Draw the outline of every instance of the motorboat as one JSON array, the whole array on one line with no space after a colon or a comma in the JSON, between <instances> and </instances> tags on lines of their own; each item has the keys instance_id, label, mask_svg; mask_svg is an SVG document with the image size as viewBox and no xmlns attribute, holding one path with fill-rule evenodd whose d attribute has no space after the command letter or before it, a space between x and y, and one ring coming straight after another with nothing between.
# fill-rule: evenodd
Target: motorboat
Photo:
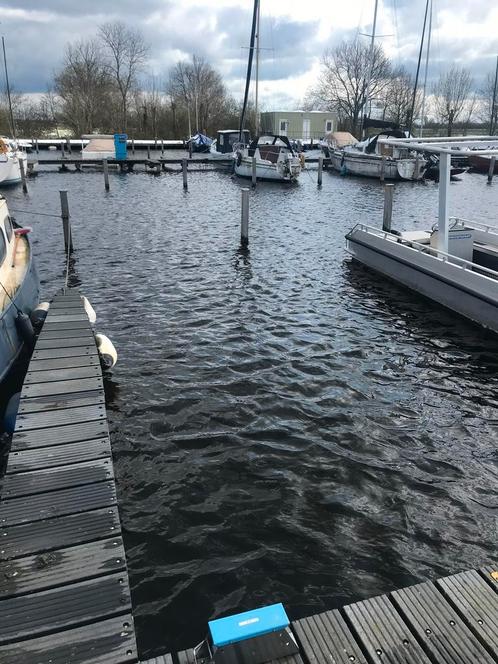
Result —
<instances>
[{"instance_id":1,"label":"motorboat","mask_svg":"<svg viewBox=\"0 0 498 664\"><path fill-rule=\"evenodd\" d=\"M209 153L213 140L210 138L200 133L196 133L196 134L190 137L190 139L186 142L187 146L192 145L192 152L199 153Z\"/></svg>"},{"instance_id":2,"label":"motorboat","mask_svg":"<svg viewBox=\"0 0 498 664\"><path fill-rule=\"evenodd\" d=\"M21 180L21 161L24 167L24 172L27 173L27 152L20 143L16 140L5 137L0 137L0 186L18 184Z\"/></svg>"},{"instance_id":3,"label":"motorboat","mask_svg":"<svg viewBox=\"0 0 498 664\"><path fill-rule=\"evenodd\" d=\"M224 130L219 130L217 133L216 141L212 142L210 149L210 157L213 159L224 159L231 158L235 152L236 146L243 147L249 145L251 139L249 130L243 129L242 131L234 129L226 129Z\"/></svg>"},{"instance_id":4,"label":"motorboat","mask_svg":"<svg viewBox=\"0 0 498 664\"><path fill-rule=\"evenodd\" d=\"M251 178L253 171L253 159L255 161L256 179L280 182L294 182L299 176L302 169L302 163L300 157L294 152L287 137L275 135L266 135L257 138L247 147L238 147L235 152L235 174L241 177Z\"/></svg>"},{"instance_id":5,"label":"motorboat","mask_svg":"<svg viewBox=\"0 0 498 664\"><path fill-rule=\"evenodd\" d=\"M32 249L27 235L30 229L17 227L13 222L9 214L6 200L0 196L0 381L4 379L20 352L26 339L26 329L23 321L38 304L39 296L39 282L32 254Z\"/></svg>"},{"instance_id":6,"label":"motorboat","mask_svg":"<svg viewBox=\"0 0 498 664\"><path fill-rule=\"evenodd\" d=\"M380 229L367 224L357 224L346 236L346 249L356 261L469 319L482 326L498 333L498 228L486 225L476 221L449 216L449 203L448 199L451 167L451 156L464 146L484 156L498 155L498 137L445 137L432 139L385 139L386 144L398 148L438 154L440 171L439 182L439 210L437 226L420 231L396 232L387 227Z\"/></svg>"},{"instance_id":7,"label":"motorboat","mask_svg":"<svg viewBox=\"0 0 498 664\"><path fill-rule=\"evenodd\" d=\"M428 163L423 154L414 153L409 147L400 147L383 143L383 140L391 137L406 138L406 133L400 130L393 130L376 134L364 140L340 147L330 146L327 151L332 167L344 175L349 174L388 180L422 180Z\"/></svg>"}]
</instances>

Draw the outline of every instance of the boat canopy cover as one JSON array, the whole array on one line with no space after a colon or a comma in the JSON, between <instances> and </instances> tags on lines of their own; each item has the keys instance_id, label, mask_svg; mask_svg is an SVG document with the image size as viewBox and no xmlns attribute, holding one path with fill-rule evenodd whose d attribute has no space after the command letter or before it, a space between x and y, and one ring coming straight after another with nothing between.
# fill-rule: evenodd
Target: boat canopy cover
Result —
<instances>
[{"instance_id":1,"label":"boat canopy cover","mask_svg":"<svg viewBox=\"0 0 498 664\"><path fill-rule=\"evenodd\" d=\"M261 145L276 145L282 147L286 147L294 156L294 151L291 145L287 136L278 135L272 134L265 134L255 138L250 144L249 147L248 156L254 156L256 148Z\"/></svg>"},{"instance_id":2,"label":"boat canopy cover","mask_svg":"<svg viewBox=\"0 0 498 664\"><path fill-rule=\"evenodd\" d=\"M201 134L202 133L198 133L193 136L186 142L192 142L192 144L194 144L198 146L204 146L208 147L212 144L213 140L206 136Z\"/></svg>"},{"instance_id":3,"label":"boat canopy cover","mask_svg":"<svg viewBox=\"0 0 498 664\"><path fill-rule=\"evenodd\" d=\"M406 132L402 131L399 129L393 129L393 130L381 132L369 140L365 148L365 152L369 154L375 153L379 137L406 138Z\"/></svg>"},{"instance_id":4,"label":"boat canopy cover","mask_svg":"<svg viewBox=\"0 0 498 664\"><path fill-rule=\"evenodd\" d=\"M217 133L216 150L220 153L232 153L234 143L239 143L239 130L219 130ZM250 141L250 132L246 128L242 133L242 142L247 145Z\"/></svg>"},{"instance_id":5,"label":"boat canopy cover","mask_svg":"<svg viewBox=\"0 0 498 664\"><path fill-rule=\"evenodd\" d=\"M365 118L364 123L364 127L365 129L369 128L373 128L386 129L394 131L399 129L400 125L391 121L380 120L371 118Z\"/></svg>"}]
</instances>

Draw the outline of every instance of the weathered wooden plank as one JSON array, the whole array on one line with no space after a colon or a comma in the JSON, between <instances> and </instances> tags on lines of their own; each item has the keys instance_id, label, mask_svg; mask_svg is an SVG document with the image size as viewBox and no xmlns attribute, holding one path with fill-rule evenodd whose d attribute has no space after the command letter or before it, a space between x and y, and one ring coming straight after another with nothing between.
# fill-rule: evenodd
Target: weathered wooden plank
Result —
<instances>
[{"instance_id":1,"label":"weathered wooden plank","mask_svg":"<svg viewBox=\"0 0 498 664\"><path fill-rule=\"evenodd\" d=\"M13 643L0 647L0 661L10 664L122 664L135 662L137 658L137 651L133 627L133 619L130 613L124 615L41 637ZM173 664L170 660L165 664Z\"/></svg>"},{"instance_id":2,"label":"weathered wooden plank","mask_svg":"<svg viewBox=\"0 0 498 664\"><path fill-rule=\"evenodd\" d=\"M42 429L50 427L57 427L65 425L74 425L80 423L91 422L97 420L106 420L105 406L101 405L94 405L74 407L26 414L21 413L17 416L16 421L15 432L20 433L35 429ZM85 434L84 438L90 437ZM37 433L32 435L37 437ZM103 435L99 433L98 436Z\"/></svg>"},{"instance_id":3,"label":"weathered wooden plank","mask_svg":"<svg viewBox=\"0 0 498 664\"><path fill-rule=\"evenodd\" d=\"M100 364L99 358L97 353L94 354L80 355L72 357L67 357L48 359L32 359L29 366L30 372L48 371L52 372L53 369L74 368L90 366L95 366Z\"/></svg>"},{"instance_id":4,"label":"weathered wooden plank","mask_svg":"<svg viewBox=\"0 0 498 664\"><path fill-rule=\"evenodd\" d=\"M103 381L101 376L90 378L58 381L43 383L29 384L22 387L21 398L66 394L72 392L84 392L96 390L103 390Z\"/></svg>"},{"instance_id":5,"label":"weathered wooden plank","mask_svg":"<svg viewBox=\"0 0 498 664\"><path fill-rule=\"evenodd\" d=\"M87 347L95 343L95 338L87 333L76 336L72 335L72 336L62 338L56 334L44 336L37 341L36 346L36 350L49 350L67 348L74 348Z\"/></svg>"},{"instance_id":6,"label":"weathered wooden plank","mask_svg":"<svg viewBox=\"0 0 498 664\"><path fill-rule=\"evenodd\" d=\"M111 451L109 437L61 445L17 451L11 451L8 460L6 474L15 473L66 465L94 459L106 458L111 457Z\"/></svg>"},{"instance_id":7,"label":"weathered wooden plank","mask_svg":"<svg viewBox=\"0 0 498 664\"><path fill-rule=\"evenodd\" d=\"M360 642L373 664L383 664L387 662L391 664L431 664L429 659L387 596L380 596L344 607L343 611L350 625L355 636Z\"/></svg>"},{"instance_id":8,"label":"weathered wooden plank","mask_svg":"<svg viewBox=\"0 0 498 664\"><path fill-rule=\"evenodd\" d=\"M85 345L89 345L90 343L94 343L94 337L93 332L90 327L81 327L74 329L72 328L60 330L49 326L44 332L40 341L44 342L48 340L55 340L59 341L65 339L77 339L75 338L85 339ZM43 347L43 343L39 346L39 341L37 347Z\"/></svg>"},{"instance_id":9,"label":"weathered wooden plank","mask_svg":"<svg viewBox=\"0 0 498 664\"><path fill-rule=\"evenodd\" d=\"M114 479L113 465L110 459L97 459L80 463L41 470L38 468L33 471L18 473L6 474L2 481L2 489L1 494L3 499L30 495L87 484Z\"/></svg>"},{"instance_id":10,"label":"weathered wooden plank","mask_svg":"<svg viewBox=\"0 0 498 664\"><path fill-rule=\"evenodd\" d=\"M297 637L308 664L321 664L327 662L331 664L350 664L354 662L358 664L367 664L367 661L363 655L359 646L342 616L338 610L333 610L293 622L292 627Z\"/></svg>"},{"instance_id":11,"label":"weathered wooden plank","mask_svg":"<svg viewBox=\"0 0 498 664\"><path fill-rule=\"evenodd\" d=\"M405 619L435 661L443 663L448 662L455 664L491 664L495 662L494 658L488 653L450 604L432 583L422 583L403 590L393 592L391 596L395 604L402 613Z\"/></svg>"},{"instance_id":12,"label":"weathered wooden plank","mask_svg":"<svg viewBox=\"0 0 498 664\"><path fill-rule=\"evenodd\" d=\"M9 561L0 562L0 601L7 597L12 597L69 584L74 582L86 580L126 569L125 554L121 537L113 537L110 539L87 543L43 553L19 558Z\"/></svg>"},{"instance_id":13,"label":"weathered wooden plank","mask_svg":"<svg viewBox=\"0 0 498 664\"><path fill-rule=\"evenodd\" d=\"M130 593L125 573L118 573L28 595L3 600L0 615L0 643L16 642L23 638L29 638L72 627L129 612L131 608Z\"/></svg>"},{"instance_id":14,"label":"weathered wooden plank","mask_svg":"<svg viewBox=\"0 0 498 664\"><path fill-rule=\"evenodd\" d=\"M42 429L24 431L20 430L14 433L11 447L11 451L16 451L27 449L64 444L108 436L108 427L106 418L95 418L85 422L78 422L74 424L47 427ZM84 407L89 413L93 412L90 409L99 407Z\"/></svg>"},{"instance_id":15,"label":"weathered wooden plank","mask_svg":"<svg viewBox=\"0 0 498 664\"><path fill-rule=\"evenodd\" d=\"M0 559L7 559L54 550L62 547L75 545L119 535L121 531L117 507L106 507L101 509L44 520L0 529Z\"/></svg>"},{"instance_id":16,"label":"weathered wooden plank","mask_svg":"<svg viewBox=\"0 0 498 664\"><path fill-rule=\"evenodd\" d=\"M86 378L97 378L101 376L101 369L99 365L95 366L80 367L61 369L55 369L49 372L45 371L33 371L30 369L26 374L24 382L24 386L49 382L63 381Z\"/></svg>"},{"instance_id":17,"label":"weathered wooden plank","mask_svg":"<svg viewBox=\"0 0 498 664\"><path fill-rule=\"evenodd\" d=\"M85 346L81 346L66 348L38 349L33 352L31 361L38 360L56 359L83 356L98 356L98 352L95 345L89 345Z\"/></svg>"},{"instance_id":18,"label":"weathered wooden plank","mask_svg":"<svg viewBox=\"0 0 498 664\"><path fill-rule=\"evenodd\" d=\"M49 396L33 398L21 398L18 411L21 414L25 414L43 411L57 410L76 407L98 405L105 405L105 396L103 391L89 391L91 392L72 393L56 396Z\"/></svg>"},{"instance_id":19,"label":"weathered wooden plank","mask_svg":"<svg viewBox=\"0 0 498 664\"><path fill-rule=\"evenodd\" d=\"M0 525L3 527L60 516L97 509L108 506L116 505L116 492L114 482L100 482L95 484L73 487L56 491L17 498L8 499L0 502Z\"/></svg>"},{"instance_id":20,"label":"weathered wooden plank","mask_svg":"<svg viewBox=\"0 0 498 664\"><path fill-rule=\"evenodd\" d=\"M60 309L60 310L54 313L50 312L46 319L45 324L59 323L65 323L83 321L86 323L88 322L88 316L84 310L81 311L75 310Z\"/></svg>"}]
</instances>

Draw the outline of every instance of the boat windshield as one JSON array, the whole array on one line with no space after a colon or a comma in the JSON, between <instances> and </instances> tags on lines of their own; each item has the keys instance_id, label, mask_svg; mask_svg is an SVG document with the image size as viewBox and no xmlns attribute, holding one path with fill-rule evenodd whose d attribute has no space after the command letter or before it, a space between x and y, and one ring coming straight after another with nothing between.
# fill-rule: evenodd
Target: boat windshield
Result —
<instances>
[{"instance_id":1,"label":"boat windshield","mask_svg":"<svg viewBox=\"0 0 498 664\"><path fill-rule=\"evenodd\" d=\"M0 265L2 265L5 259L6 255L6 243L4 234L1 230L0 233Z\"/></svg>"}]
</instances>

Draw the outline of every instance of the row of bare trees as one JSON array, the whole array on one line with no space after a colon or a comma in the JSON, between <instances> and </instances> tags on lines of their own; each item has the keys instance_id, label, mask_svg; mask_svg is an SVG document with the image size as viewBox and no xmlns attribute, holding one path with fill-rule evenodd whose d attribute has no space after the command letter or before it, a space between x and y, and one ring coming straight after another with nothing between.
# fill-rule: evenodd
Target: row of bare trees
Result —
<instances>
[{"instance_id":1,"label":"row of bare trees","mask_svg":"<svg viewBox=\"0 0 498 664\"><path fill-rule=\"evenodd\" d=\"M239 106L228 92L219 73L204 59L194 55L191 60L175 63L163 81L149 74L146 67L150 48L139 31L121 22L101 24L94 39L74 41L66 46L61 67L55 72L46 92L38 103L30 103L20 94L14 94L14 112L20 132L28 137L68 128L75 137L95 132L108 133L120 131L139 136L160 136L185 137L191 132L214 133L219 127L238 126ZM0 132L10 133L7 104L0 99Z\"/></svg>"},{"instance_id":2,"label":"row of bare trees","mask_svg":"<svg viewBox=\"0 0 498 664\"><path fill-rule=\"evenodd\" d=\"M404 67L394 67L380 45L375 45L372 51L366 43L358 38L343 42L334 48L325 50L321 63L321 72L316 85L309 91L305 102L307 108L336 111L340 126L356 135L360 133L363 116L371 113L394 124L411 127L423 120L426 125L430 120L451 135L455 124L464 128L472 122L489 123L493 104L494 74L489 74L481 89L475 90L472 76L468 69L455 65L440 75L439 79L427 91L427 100L422 118L422 94L419 88L414 96L414 80ZM496 130L496 120L490 128Z\"/></svg>"}]
</instances>

